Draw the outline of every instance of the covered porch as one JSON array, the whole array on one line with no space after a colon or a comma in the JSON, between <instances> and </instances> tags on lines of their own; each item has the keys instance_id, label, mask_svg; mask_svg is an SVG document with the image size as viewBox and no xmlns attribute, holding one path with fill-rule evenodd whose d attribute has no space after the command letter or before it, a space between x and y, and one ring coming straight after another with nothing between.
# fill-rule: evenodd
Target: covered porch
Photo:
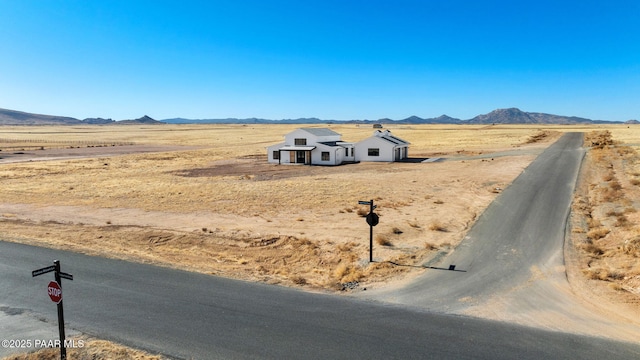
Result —
<instances>
[{"instance_id":1,"label":"covered porch","mask_svg":"<svg viewBox=\"0 0 640 360\"><path fill-rule=\"evenodd\" d=\"M315 146L285 146L278 149L278 164L282 164L282 152L288 152L288 158L286 154L284 158L290 160L284 163L311 165L311 151L315 149Z\"/></svg>"}]
</instances>

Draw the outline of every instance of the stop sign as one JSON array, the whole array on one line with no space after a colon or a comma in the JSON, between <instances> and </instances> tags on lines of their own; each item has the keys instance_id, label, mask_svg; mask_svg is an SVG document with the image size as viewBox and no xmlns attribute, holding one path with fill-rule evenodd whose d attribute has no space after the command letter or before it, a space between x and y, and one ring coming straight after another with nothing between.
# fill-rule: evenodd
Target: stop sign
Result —
<instances>
[{"instance_id":1,"label":"stop sign","mask_svg":"<svg viewBox=\"0 0 640 360\"><path fill-rule=\"evenodd\" d=\"M371 226L376 226L379 222L379 217L376 213L370 212L366 217L366 222Z\"/></svg>"},{"instance_id":2,"label":"stop sign","mask_svg":"<svg viewBox=\"0 0 640 360\"><path fill-rule=\"evenodd\" d=\"M54 303L59 304L62 299L62 292L59 284L55 281L51 281L48 285L48 294L50 298Z\"/></svg>"}]
</instances>

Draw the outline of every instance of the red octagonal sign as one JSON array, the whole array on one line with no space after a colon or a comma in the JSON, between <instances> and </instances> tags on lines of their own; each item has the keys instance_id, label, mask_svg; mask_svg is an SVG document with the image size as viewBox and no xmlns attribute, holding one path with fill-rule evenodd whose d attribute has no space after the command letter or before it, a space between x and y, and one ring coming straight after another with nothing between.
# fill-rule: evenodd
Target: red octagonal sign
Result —
<instances>
[{"instance_id":1,"label":"red octagonal sign","mask_svg":"<svg viewBox=\"0 0 640 360\"><path fill-rule=\"evenodd\" d=\"M57 304L62 300L62 292L59 284L55 281L51 281L48 285L48 294L52 301Z\"/></svg>"}]
</instances>

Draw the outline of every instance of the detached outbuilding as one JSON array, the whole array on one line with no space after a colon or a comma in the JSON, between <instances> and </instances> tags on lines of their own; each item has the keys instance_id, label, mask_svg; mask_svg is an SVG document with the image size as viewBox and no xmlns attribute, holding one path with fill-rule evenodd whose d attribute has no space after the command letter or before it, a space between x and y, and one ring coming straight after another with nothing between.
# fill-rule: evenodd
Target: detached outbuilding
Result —
<instances>
[{"instance_id":1,"label":"detached outbuilding","mask_svg":"<svg viewBox=\"0 0 640 360\"><path fill-rule=\"evenodd\" d=\"M381 131L377 129L373 136L357 143L345 142L341 140L341 135L330 129L322 128L301 128L293 131L285 136L284 142L267 147L268 162L276 164L332 165L340 165L344 163L363 161L386 161L390 162L405 159L408 155L408 142L391 135L389 130Z\"/></svg>"},{"instance_id":2,"label":"detached outbuilding","mask_svg":"<svg viewBox=\"0 0 640 360\"><path fill-rule=\"evenodd\" d=\"M390 162L399 161L408 158L408 148L410 143L397 137L393 136L389 130L376 130L372 136L359 142L355 146L356 156L358 161L379 161Z\"/></svg>"}]
</instances>

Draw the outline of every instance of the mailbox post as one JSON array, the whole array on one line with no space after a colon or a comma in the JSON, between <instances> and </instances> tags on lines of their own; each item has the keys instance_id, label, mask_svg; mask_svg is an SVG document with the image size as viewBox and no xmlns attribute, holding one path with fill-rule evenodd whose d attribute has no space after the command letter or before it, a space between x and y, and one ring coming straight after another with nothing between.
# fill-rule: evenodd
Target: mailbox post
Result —
<instances>
[{"instance_id":1,"label":"mailbox post","mask_svg":"<svg viewBox=\"0 0 640 360\"><path fill-rule=\"evenodd\" d=\"M369 230L370 240L369 256L370 262L373 262L373 227L379 223L379 216L372 211L377 207L374 203L373 199L369 201L359 201L358 203L361 205L370 205L370 210L366 217L366 221L370 228Z\"/></svg>"}]
</instances>

